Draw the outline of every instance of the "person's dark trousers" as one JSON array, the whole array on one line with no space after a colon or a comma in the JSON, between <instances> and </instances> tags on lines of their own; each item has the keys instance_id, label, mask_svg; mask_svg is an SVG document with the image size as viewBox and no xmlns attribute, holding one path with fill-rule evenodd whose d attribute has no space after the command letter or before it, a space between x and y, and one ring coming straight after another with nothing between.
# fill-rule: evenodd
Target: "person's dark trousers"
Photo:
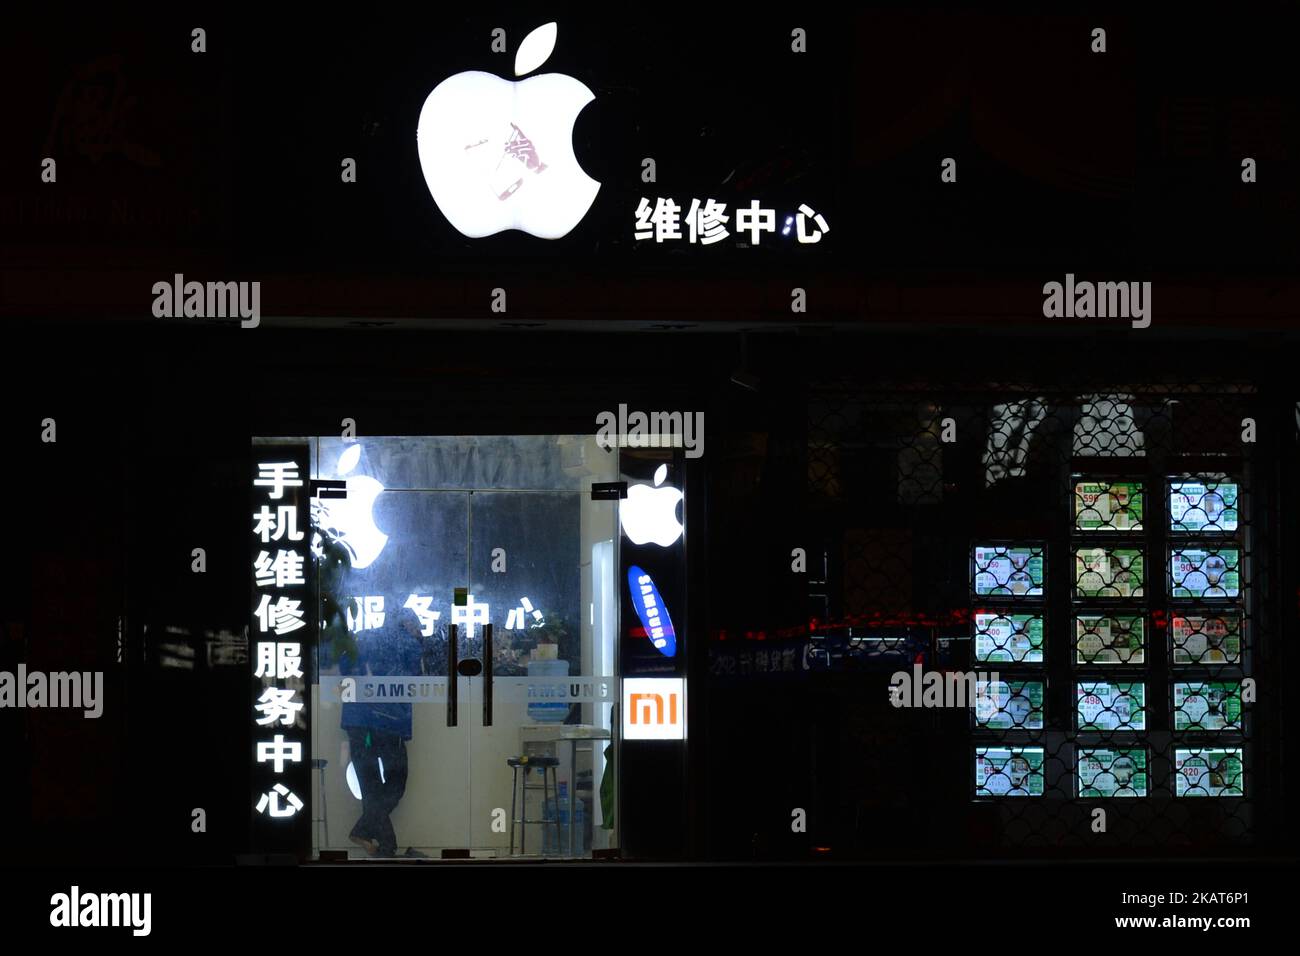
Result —
<instances>
[{"instance_id":1,"label":"person's dark trousers","mask_svg":"<svg viewBox=\"0 0 1300 956\"><path fill-rule=\"evenodd\" d=\"M389 816L404 795L408 772L408 766L405 742L399 735L365 728L348 728L351 760L355 768L362 795L363 813L352 831L352 836L377 841L379 856L396 856L396 836ZM384 766L382 778L379 767L380 760Z\"/></svg>"}]
</instances>

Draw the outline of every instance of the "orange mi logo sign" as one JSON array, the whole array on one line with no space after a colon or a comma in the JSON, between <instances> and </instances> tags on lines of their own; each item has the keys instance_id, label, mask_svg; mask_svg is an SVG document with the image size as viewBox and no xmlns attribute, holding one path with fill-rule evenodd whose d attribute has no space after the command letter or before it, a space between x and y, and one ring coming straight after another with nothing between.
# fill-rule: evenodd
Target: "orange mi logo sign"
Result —
<instances>
[{"instance_id":1,"label":"orange mi logo sign","mask_svg":"<svg viewBox=\"0 0 1300 956\"><path fill-rule=\"evenodd\" d=\"M628 678L623 680L623 739L684 740L684 678Z\"/></svg>"},{"instance_id":2,"label":"orange mi logo sign","mask_svg":"<svg viewBox=\"0 0 1300 956\"><path fill-rule=\"evenodd\" d=\"M665 705L663 695L656 693L633 693L631 697L629 707L631 717L630 724L661 725L665 724ZM668 699L667 723L673 724L677 722L677 705L678 695L670 692Z\"/></svg>"}]
</instances>

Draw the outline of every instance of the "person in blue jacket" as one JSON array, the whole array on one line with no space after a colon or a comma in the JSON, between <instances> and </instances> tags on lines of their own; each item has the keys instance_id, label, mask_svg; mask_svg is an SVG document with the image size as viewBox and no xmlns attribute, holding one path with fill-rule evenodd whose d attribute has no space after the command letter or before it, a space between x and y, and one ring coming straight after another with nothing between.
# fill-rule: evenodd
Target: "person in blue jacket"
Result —
<instances>
[{"instance_id":1,"label":"person in blue jacket","mask_svg":"<svg viewBox=\"0 0 1300 956\"><path fill-rule=\"evenodd\" d=\"M396 837L390 816L404 794L408 772L406 742L412 738L412 704L371 699L342 704L341 726L348 736L350 756L360 786L363 810L348 838L376 856L396 856ZM340 656L340 674L379 677L407 677L420 675L422 654L421 625L416 613L405 607L390 617L383 629L358 635L356 661L346 652Z\"/></svg>"}]
</instances>

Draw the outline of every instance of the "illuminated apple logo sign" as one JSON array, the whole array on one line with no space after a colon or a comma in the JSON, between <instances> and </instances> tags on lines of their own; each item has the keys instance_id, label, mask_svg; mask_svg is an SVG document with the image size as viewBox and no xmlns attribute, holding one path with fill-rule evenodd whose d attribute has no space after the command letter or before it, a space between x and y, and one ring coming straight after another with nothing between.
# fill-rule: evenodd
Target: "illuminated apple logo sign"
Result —
<instances>
[{"instance_id":1,"label":"illuminated apple logo sign","mask_svg":"<svg viewBox=\"0 0 1300 956\"><path fill-rule=\"evenodd\" d=\"M620 502L619 515L623 530L632 542L639 545L652 542L662 547L669 547L678 540L684 529L676 514L677 504L683 500L683 492L675 487L663 485L667 471L667 465L660 465L655 473L653 487L643 484L634 485L629 488L626 499Z\"/></svg>"},{"instance_id":2,"label":"illuminated apple logo sign","mask_svg":"<svg viewBox=\"0 0 1300 956\"><path fill-rule=\"evenodd\" d=\"M513 228L547 240L563 237L579 223L592 204L601 185L586 175L573 153L572 134L578 114L595 96L581 81L566 75L548 72L516 83L482 71L463 71L444 80L431 91L422 108L417 129L418 152L426 183L439 209L461 234L475 239ZM515 56L516 77L539 68L552 53L558 30L553 21L535 29L524 39Z\"/></svg>"},{"instance_id":3,"label":"illuminated apple logo sign","mask_svg":"<svg viewBox=\"0 0 1300 956\"><path fill-rule=\"evenodd\" d=\"M373 515L373 503L385 489L383 484L372 477L363 475L346 479L346 498L329 499L328 503L321 501L322 525L331 529L350 552L353 570L365 569L376 560L388 542L388 537L376 526ZM360 459L361 445L355 443L348 446L340 456L336 470L337 475L345 476L356 467Z\"/></svg>"}]
</instances>

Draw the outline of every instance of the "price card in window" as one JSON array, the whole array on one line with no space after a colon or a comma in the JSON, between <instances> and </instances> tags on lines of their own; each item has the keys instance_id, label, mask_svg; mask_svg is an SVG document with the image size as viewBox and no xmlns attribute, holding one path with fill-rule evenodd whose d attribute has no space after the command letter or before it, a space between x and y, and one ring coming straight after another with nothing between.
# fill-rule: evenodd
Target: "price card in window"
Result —
<instances>
[{"instance_id":1,"label":"price card in window","mask_svg":"<svg viewBox=\"0 0 1300 956\"><path fill-rule=\"evenodd\" d=\"M1080 797L1146 797L1148 792L1147 755L1144 749L1096 749L1079 751L1077 779Z\"/></svg>"},{"instance_id":2,"label":"price card in window","mask_svg":"<svg viewBox=\"0 0 1300 956\"><path fill-rule=\"evenodd\" d=\"M1214 598L1235 597L1240 594L1240 551L1236 549L1223 549L1188 548L1175 551L1170 556L1170 585L1173 596L1177 598L1194 597Z\"/></svg>"},{"instance_id":3,"label":"price card in window","mask_svg":"<svg viewBox=\"0 0 1300 956\"><path fill-rule=\"evenodd\" d=\"M981 688L975 707L977 724L993 729L1043 729L1043 702L1044 684L1039 681L991 681Z\"/></svg>"},{"instance_id":4,"label":"price card in window","mask_svg":"<svg viewBox=\"0 0 1300 956\"><path fill-rule=\"evenodd\" d=\"M1076 550L1075 595L1081 597L1118 598L1139 597L1143 595L1144 555L1139 549L1113 549L1097 547Z\"/></svg>"},{"instance_id":5,"label":"price card in window","mask_svg":"<svg viewBox=\"0 0 1300 956\"><path fill-rule=\"evenodd\" d=\"M1009 597L1030 596L1041 596L1043 592L1044 561L1041 549L1025 546L976 546L975 551L975 574L974 579L975 593L980 595Z\"/></svg>"},{"instance_id":6,"label":"price card in window","mask_svg":"<svg viewBox=\"0 0 1300 956\"><path fill-rule=\"evenodd\" d=\"M1076 663L1140 663L1144 661L1144 622L1142 616L1130 615L1078 615L1076 619Z\"/></svg>"},{"instance_id":7,"label":"price card in window","mask_svg":"<svg viewBox=\"0 0 1300 956\"><path fill-rule=\"evenodd\" d=\"M1042 796L1044 791L1044 777L1043 772L1044 748L1010 747L1006 748L977 748L975 762L976 796L1008 796L1021 797Z\"/></svg>"},{"instance_id":8,"label":"price card in window","mask_svg":"<svg viewBox=\"0 0 1300 956\"><path fill-rule=\"evenodd\" d=\"M1081 682L1076 685L1078 724L1080 730L1145 730L1144 685L1140 683L1115 683L1099 681L1095 682Z\"/></svg>"},{"instance_id":9,"label":"price card in window","mask_svg":"<svg viewBox=\"0 0 1300 956\"><path fill-rule=\"evenodd\" d=\"M1238 530L1238 484L1229 482L1217 482L1210 480L1183 480L1171 483L1169 507L1170 530L1200 532L1228 532Z\"/></svg>"},{"instance_id":10,"label":"price card in window","mask_svg":"<svg viewBox=\"0 0 1300 956\"><path fill-rule=\"evenodd\" d=\"M1226 612L1218 615L1174 615L1171 620L1171 636L1173 647L1174 664L1212 664L1240 662L1243 620L1240 612Z\"/></svg>"},{"instance_id":11,"label":"price card in window","mask_svg":"<svg viewBox=\"0 0 1300 956\"><path fill-rule=\"evenodd\" d=\"M1129 531L1142 529L1143 495L1141 483L1131 482L1076 481L1074 488L1075 514L1075 529L1079 531Z\"/></svg>"},{"instance_id":12,"label":"price card in window","mask_svg":"<svg viewBox=\"0 0 1300 956\"><path fill-rule=\"evenodd\" d=\"M1173 691L1175 731L1208 731L1241 730L1242 703L1242 684L1234 682L1190 682L1174 684Z\"/></svg>"},{"instance_id":13,"label":"price card in window","mask_svg":"<svg viewBox=\"0 0 1300 956\"><path fill-rule=\"evenodd\" d=\"M1177 797L1215 797L1244 796L1243 753L1241 749L1198 749L1175 749L1175 792Z\"/></svg>"},{"instance_id":14,"label":"price card in window","mask_svg":"<svg viewBox=\"0 0 1300 956\"><path fill-rule=\"evenodd\" d=\"M1042 662L1044 641L1043 634L1043 619L1040 615L1018 614L999 614L987 612L976 612L974 616L976 659L980 661L1001 662Z\"/></svg>"}]
</instances>

